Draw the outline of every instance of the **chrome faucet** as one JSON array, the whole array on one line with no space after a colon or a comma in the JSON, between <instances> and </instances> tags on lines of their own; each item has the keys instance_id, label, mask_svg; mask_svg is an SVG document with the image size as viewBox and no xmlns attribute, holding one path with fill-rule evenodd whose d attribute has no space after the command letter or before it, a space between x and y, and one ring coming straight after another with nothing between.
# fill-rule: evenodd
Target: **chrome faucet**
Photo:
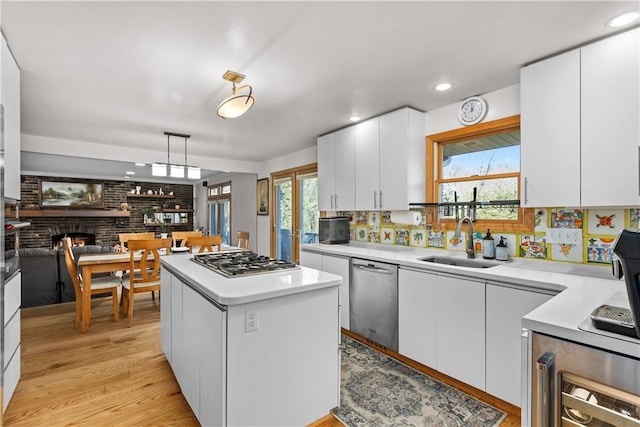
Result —
<instances>
[{"instance_id":1,"label":"chrome faucet","mask_svg":"<svg viewBox=\"0 0 640 427\"><path fill-rule=\"evenodd\" d=\"M475 258L475 253L473 245L473 221L470 216L465 216L459 220L454 234L453 238L459 241L461 237L461 228L463 223L467 220L469 225L469 228L467 238L467 247L466 251L467 255L467 258L471 259Z\"/></svg>"}]
</instances>

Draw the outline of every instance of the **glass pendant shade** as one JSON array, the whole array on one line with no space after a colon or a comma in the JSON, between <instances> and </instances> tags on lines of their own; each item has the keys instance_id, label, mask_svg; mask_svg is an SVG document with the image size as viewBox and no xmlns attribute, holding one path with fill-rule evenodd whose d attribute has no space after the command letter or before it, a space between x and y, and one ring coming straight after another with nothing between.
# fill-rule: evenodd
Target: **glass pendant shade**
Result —
<instances>
[{"instance_id":1,"label":"glass pendant shade","mask_svg":"<svg viewBox=\"0 0 640 427\"><path fill-rule=\"evenodd\" d=\"M255 100L252 95L252 88L248 85L244 85L233 89L231 96L230 96L221 102L217 109L217 114L222 118L235 118L240 116L250 109L253 105ZM241 92L248 89L248 93L241 94Z\"/></svg>"},{"instance_id":2,"label":"glass pendant shade","mask_svg":"<svg viewBox=\"0 0 640 427\"><path fill-rule=\"evenodd\" d=\"M152 175L155 176L167 176L167 165L165 164L153 163L152 166Z\"/></svg>"},{"instance_id":3,"label":"glass pendant shade","mask_svg":"<svg viewBox=\"0 0 640 427\"><path fill-rule=\"evenodd\" d=\"M170 176L173 178L184 178L184 169L186 169L182 166L176 165L170 165Z\"/></svg>"},{"instance_id":4,"label":"glass pendant shade","mask_svg":"<svg viewBox=\"0 0 640 427\"><path fill-rule=\"evenodd\" d=\"M193 167L189 166L188 168L187 166L187 177L190 179L200 179L201 177L201 169L197 167Z\"/></svg>"}]
</instances>

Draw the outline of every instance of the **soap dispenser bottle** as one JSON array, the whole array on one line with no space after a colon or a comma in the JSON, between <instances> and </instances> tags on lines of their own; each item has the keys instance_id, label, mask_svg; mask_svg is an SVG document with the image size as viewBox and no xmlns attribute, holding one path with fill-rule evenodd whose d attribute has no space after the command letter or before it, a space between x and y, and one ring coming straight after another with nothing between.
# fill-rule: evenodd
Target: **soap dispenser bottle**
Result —
<instances>
[{"instance_id":1,"label":"soap dispenser bottle","mask_svg":"<svg viewBox=\"0 0 640 427\"><path fill-rule=\"evenodd\" d=\"M483 258L488 259L493 259L496 257L496 253L495 242L493 238L490 233L490 231L488 228L487 233L483 239Z\"/></svg>"},{"instance_id":2,"label":"soap dispenser bottle","mask_svg":"<svg viewBox=\"0 0 640 427\"><path fill-rule=\"evenodd\" d=\"M496 259L502 261L508 261L508 247L503 236L501 236L498 244L496 247Z\"/></svg>"}]
</instances>

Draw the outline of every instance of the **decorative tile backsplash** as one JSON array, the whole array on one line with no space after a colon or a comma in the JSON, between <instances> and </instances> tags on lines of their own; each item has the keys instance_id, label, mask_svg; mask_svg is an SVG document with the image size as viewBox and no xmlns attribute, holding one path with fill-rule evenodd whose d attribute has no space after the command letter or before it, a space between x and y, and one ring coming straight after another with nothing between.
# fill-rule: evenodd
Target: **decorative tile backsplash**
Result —
<instances>
[{"instance_id":1,"label":"decorative tile backsplash","mask_svg":"<svg viewBox=\"0 0 640 427\"><path fill-rule=\"evenodd\" d=\"M544 208L536 208L534 216L534 233L518 233L490 230L497 244L502 236L507 243L509 255L513 257L523 257L562 262L609 265L613 256L613 244L621 228L640 228L640 208L621 209L617 208L602 209ZM460 251L465 251L466 234L463 230L460 242L453 238L453 231L434 230L432 224L425 224L424 218L419 226L396 225L391 220L391 212L387 211L338 212L350 218L350 240L374 243L425 248L436 248ZM481 253L482 249L481 243L485 232L474 232L474 245L476 252Z\"/></svg>"}]
</instances>

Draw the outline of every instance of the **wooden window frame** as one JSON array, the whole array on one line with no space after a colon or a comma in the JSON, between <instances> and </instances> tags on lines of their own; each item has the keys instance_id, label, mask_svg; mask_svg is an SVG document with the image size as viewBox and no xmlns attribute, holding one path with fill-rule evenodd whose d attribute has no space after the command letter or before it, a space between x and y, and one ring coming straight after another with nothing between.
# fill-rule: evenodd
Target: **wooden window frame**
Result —
<instances>
[{"instance_id":1,"label":"wooden window frame","mask_svg":"<svg viewBox=\"0 0 640 427\"><path fill-rule=\"evenodd\" d=\"M500 119L430 135L426 136L426 158L432 163L427 165L427 174L426 201L434 203L438 203L438 184L454 181L477 180L483 178L478 176L461 179L439 179L442 169L442 144L452 143L508 132L520 129L520 114ZM475 223L476 229L493 229L499 232L530 233L534 232L534 209L518 207L518 217L514 220L494 220L478 219ZM439 219L437 213L427 211L427 222L438 223L444 229L453 229L456 225L455 219ZM520 194L520 172L516 173L498 174L491 175L491 179L516 176L518 180L518 194Z\"/></svg>"},{"instance_id":2,"label":"wooden window frame","mask_svg":"<svg viewBox=\"0 0 640 427\"><path fill-rule=\"evenodd\" d=\"M207 226L209 225L209 221L211 213L209 210L210 208L209 202L214 201L219 201L228 200L229 204L229 244L233 243L232 242L232 226L231 228L232 220L232 181L226 181L226 182L208 185L207 190ZM210 195L210 190L214 188L219 188L218 195ZM230 186L230 193L223 193L222 190L226 186ZM220 220L219 215L216 220L219 225ZM212 230L208 230L209 235L212 235Z\"/></svg>"}]
</instances>

